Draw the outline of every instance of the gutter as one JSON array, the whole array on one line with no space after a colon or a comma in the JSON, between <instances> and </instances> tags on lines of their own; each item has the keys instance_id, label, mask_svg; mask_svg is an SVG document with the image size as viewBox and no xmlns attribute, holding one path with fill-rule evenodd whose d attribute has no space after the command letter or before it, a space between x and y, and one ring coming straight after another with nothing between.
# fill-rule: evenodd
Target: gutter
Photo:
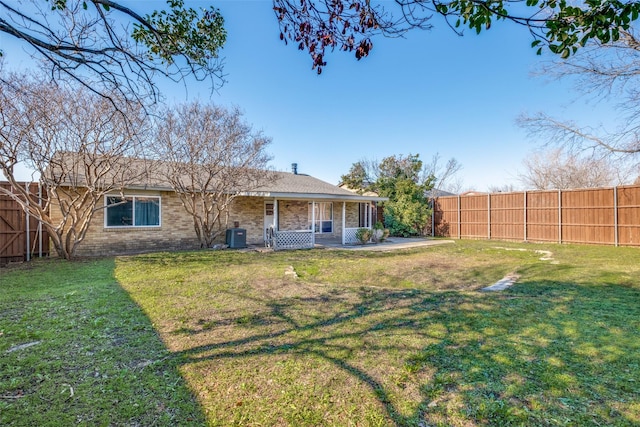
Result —
<instances>
[{"instance_id":1,"label":"gutter","mask_svg":"<svg viewBox=\"0 0 640 427\"><path fill-rule=\"evenodd\" d=\"M276 198L279 200L298 200L302 199L319 200L357 201L367 202L368 201L388 201L389 199L385 197L379 197L355 195L326 194L320 193L292 193L270 192L241 192L240 196L249 196L271 198Z\"/></svg>"}]
</instances>

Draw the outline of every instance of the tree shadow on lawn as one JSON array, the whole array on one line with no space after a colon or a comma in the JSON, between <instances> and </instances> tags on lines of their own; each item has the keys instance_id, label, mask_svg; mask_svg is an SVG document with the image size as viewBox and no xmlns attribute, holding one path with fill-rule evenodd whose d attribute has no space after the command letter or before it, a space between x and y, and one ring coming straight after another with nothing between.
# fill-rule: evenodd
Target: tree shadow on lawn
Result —
<instances>
[{"instance_id":1,"label":"tree shadow on lawn","mask_svg":"<svg viewBox=\"0 0 640 427\"><path fill-rule=\"evenodd\" d=\"M343 388L349 381L335 382L336 370L353 379L364 392L353 399L372 400L383 416L376 421L361 410L331 418L327 411L347 411L335 406L335 395L325 403L313 401L313 387L298 389L289 408L262 408L275 424L317 425L339 425L349 420L357 425L374 424L404 426L461 425L635 425L640 422L640 381L637 376L640 359L640 290L619 285L581 285L549 281L523 282L503 293L457 292L434 292L411 290L329 288L311 297L263 297L236 292L233 297L252 301L255 309L250 315L227 312L225 318L213 320L203 328L182 328L173 334L197 339L200 344L173 354L182 364L197 366L201 376L215 376L214 387L236 387L220 378L228 376L234 381L262 383L267 388L248 393L239 389L227 395L240 403L223 407L229 413L217 415L221 423L253 418L256 408L242 403L244 399L256 399L264 393L273 406L285 403L269 388L288 387L287 381L318 382L335 389L324 391L330 394L351 392ZM309 368L294 368L299 377L283 377L278 385L278 370L255 368L254 364L310 363ZM223 410L207 406L221 395L202 403L209 411ZM308 411L296 418L292 412ZM332 382L320 377L333 376Z\"/></svg>"},{"instance_id":2,"label":"tree shadow on lawn","mask_svg":"<svg viewBox=\"0 0 640 427\"><path fill-rule=\"evenodd\" d=\"M114 259L74 262L54 260L35 262L27 267L3 270L0 284L4 292L0 299L0 425L11 426L109 425L173 426L178 425L204 425L205 418L195 398L178 372L179 364L171 357L148 318L114 278ZM26 343L38 343L23 349L16 346Z\"/></svg>"}]
</instances>

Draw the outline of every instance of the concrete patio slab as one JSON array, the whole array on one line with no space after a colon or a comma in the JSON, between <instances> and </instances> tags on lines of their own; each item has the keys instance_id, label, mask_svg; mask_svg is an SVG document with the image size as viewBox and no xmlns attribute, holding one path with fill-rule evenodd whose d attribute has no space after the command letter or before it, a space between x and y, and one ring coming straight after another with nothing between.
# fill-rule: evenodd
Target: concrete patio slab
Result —
<instances>
[{"instance_id":1,"label":"concrete patio slab","mask_svg":"<svg viewBox=\"0 0 640 427\"><path fill-rule=\"evenodd\" d=\"M389 251L414 248L456 243L452 240L421 238L410 238L392 237L381 243L361 245L347 245L343 246L339 241L325 241L316 244L316 248L322 248L359 251Z\"/></svg>"}]
</instances>

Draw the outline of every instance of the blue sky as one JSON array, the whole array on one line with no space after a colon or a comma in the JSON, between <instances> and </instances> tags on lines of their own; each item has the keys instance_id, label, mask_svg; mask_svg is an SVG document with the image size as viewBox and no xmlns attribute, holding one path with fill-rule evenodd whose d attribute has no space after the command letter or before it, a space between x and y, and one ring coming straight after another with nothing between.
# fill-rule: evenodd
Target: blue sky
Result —
<instances>
[{"instance_id":1,"label":"blue sky","mask_svg":"<svg viewBox=\"0 0 640 427\"><path fill-rule=\"evenodd\" d=\"M183 102L194 98L209 99L218 104L240 106L247 121L274 139L269 149L274 158L272 164L277 170L289 170L291 163L296 162L300 171L335 184L353 163L363 158L378 159L394 154L419 153L427 162L436 152L445 160L454 156L464 167L459 173L464 189L486 190L489 186L518 185L517 175L524 157L537 147L514 122L520 113L542 111L564 118L580 118L593 124L607 119L609 111L595 108L583 99L577 100L569 82L557 82L531 75L546 57L537 56L530 46L531 38L526 29L507 23L495 24L491 30L478 36L468 30L463 38L455 35L442 20L435 18L433 31L414 31L402 39L375 38L373 50L368 58L357 62L352 54L336 52L325 57L328 63L320 77L311 68L311 59L306 53L280 41L277 22L268 0L244 1L213 1L225 17L229 40L223 50L227 83L216 93L211 94L208 83L189 82L186 91L183 85L161 84L168 102ZM1 40L8 65L15 66L10 55L13 41L4 36ZM192 7L211 5L210 1L190 1ZM138 11L144 2L130 2Z\"/></svg>"}]
</instances>

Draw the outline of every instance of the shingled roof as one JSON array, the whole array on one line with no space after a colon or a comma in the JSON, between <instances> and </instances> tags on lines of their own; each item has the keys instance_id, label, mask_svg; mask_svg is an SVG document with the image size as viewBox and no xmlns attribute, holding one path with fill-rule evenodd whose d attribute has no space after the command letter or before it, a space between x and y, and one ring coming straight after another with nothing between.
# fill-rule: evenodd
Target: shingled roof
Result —
<instances>
[{"instance_id":1,"label":"shingled roof","mask_svg":"<svg viewBox=\"0 0 640 427\"><path fill-rule=\"evenodd\" d=\"M272 198L290 199L365 201L384 201L389 199L370 195L360 195L308 175L286 172L272 171L265 181L264 185L247 192L241 192L242 195ZM133 190L140 190L172 191L172 187L166 178L167 166L165 162L154 160L121 157L116 159L116 163L121 162L127 162L131 177L127 181L126 188ZM81 168L75 166L83 163L77 153L66 153L57 153L57 161L50 173L62 168L68 173L65 180L69 185L84 185L87 180ZM72 170L74 174L69 174Z\"/></svg>"},{"instance_id":2,"label":"shingled roof","mask_svg":"<svg viewBox=\"0 0 640 427\"><path fill-rule=\"evenodd\" d=\"M273 172L275 179L270 183L246 194L266 197L285 198L333 199L339 200L378 201L383 201L389 199L370 195L366 196L360 195L308 175L283 172Z\"/></svg>"}]
</instances>

